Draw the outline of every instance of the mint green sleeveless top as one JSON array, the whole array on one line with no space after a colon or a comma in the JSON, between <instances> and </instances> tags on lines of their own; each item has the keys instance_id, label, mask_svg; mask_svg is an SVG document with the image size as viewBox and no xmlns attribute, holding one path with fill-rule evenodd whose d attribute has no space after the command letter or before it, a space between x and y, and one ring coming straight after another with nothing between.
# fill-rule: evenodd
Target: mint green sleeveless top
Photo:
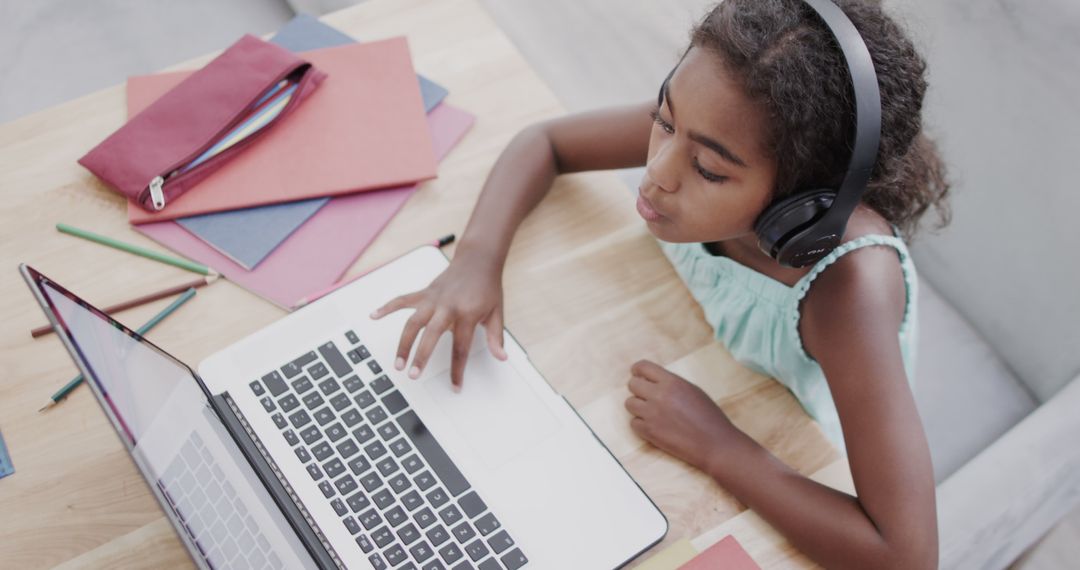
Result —
<instances>
[{"instance_id":1,"label":"mint green sleeveless top","mask_svg":"<svg viewBox=\"0 0 1080 570\"><path fill-rule=\"evenodd\" d=\"M717 339L725 345L737 361L755 371L774 378L786 386L842 453L845 449L838 415L824 374L818 363L806 353L798 329L801 301L818 275L843 255L862 247L886 246L895 248L899 255L906 286L906 307L898 335L908 382L913 382L916 351L917 321L916 317L917 277L905 243L896 236L868 235L847 242L819 261L792 288L727 257L712 255L701 243L676 243L658 242L704 311L707 322L713 327Z\"/></svg>"}]
</instances>

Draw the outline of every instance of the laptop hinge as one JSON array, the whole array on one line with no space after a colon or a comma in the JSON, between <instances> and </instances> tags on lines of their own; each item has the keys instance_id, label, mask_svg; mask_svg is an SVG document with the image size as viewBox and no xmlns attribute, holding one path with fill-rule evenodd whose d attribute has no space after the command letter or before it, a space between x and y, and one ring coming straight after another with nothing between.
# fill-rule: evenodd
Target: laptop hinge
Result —
<instances>
[{"instance_id":1,"label":"laptop hinge","mask_svg":"<svg viewBox=\"0 0 1080 570\"><path fill-rule=\"evenodd\" d=\"M211 397L210 403L235 441L253 469L310 555L321 569L346 569L343 563L266 450L233 400L227 392Z\"/></svg>"}]
</instances>

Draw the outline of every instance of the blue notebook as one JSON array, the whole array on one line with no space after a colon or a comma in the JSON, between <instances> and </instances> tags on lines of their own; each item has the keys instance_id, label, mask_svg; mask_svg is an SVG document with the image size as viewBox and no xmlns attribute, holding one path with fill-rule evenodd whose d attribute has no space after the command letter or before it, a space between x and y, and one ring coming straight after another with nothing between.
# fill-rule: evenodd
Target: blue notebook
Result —
<instances>
[{"instance_id":1,"label":"blue notebook","mask_svg":"<svg viewBox=\"0 0 1080 570\"><path fill-rule=\"evenodd\" d=\"M330 198L313 199L181 218L175 220L187 230L246 269L253 269L281 243L328 202ZM294 52L347 45L356 41L351 37L309 15L301 14L282 27L270 41ZM449 94L445 88L423 77L417 75L426 113L430 111Z\"/></svg>"}]
</instances>

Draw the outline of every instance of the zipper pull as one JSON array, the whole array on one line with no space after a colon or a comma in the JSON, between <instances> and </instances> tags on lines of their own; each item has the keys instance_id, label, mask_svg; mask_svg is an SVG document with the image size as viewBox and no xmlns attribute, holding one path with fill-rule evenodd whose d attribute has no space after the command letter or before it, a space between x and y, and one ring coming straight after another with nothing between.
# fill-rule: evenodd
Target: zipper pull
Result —
<instances>
[{"instance_id":1,"label":"zipper pull","mask_svg":"<svg viewBox=\"0 0 1080 570\"><path fill-rule=\"evenodd\" d=\"M154 209L158 211L162 210L165 206L165 200L162 188L164 181L163 177L157 176L149 183L149 190Z\"/></svg>"}]
</instances>

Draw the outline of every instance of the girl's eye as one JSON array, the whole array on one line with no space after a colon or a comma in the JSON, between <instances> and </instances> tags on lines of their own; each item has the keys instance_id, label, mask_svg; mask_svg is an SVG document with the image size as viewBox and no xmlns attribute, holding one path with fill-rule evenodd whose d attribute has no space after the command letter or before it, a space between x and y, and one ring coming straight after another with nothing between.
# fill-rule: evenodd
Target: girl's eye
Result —
<instances>
[{"instance_id":1,"label":"girl's eye","mask_svg":"<svg viewBox=\"0 0 1080 570\"><path fill-rule=\"evenodd\" d=\"M674 127L660 116L658 109L657 109L650 112L650 115L653 121L663 129L665 133L670 134L668 135L674 134Z\"/></svg>"},{"instance_id":2,"label":"girl's eye","mask_svg":"<svg viewBox=\"0 0 1080 570\"><path fill-rule=\"evenodd\" d=\"M722 182L726 180L726 176L715 174L703 168L695 157L693 163L694 167L703 178L710 182Z\"/></svg>"}]
</instances>

